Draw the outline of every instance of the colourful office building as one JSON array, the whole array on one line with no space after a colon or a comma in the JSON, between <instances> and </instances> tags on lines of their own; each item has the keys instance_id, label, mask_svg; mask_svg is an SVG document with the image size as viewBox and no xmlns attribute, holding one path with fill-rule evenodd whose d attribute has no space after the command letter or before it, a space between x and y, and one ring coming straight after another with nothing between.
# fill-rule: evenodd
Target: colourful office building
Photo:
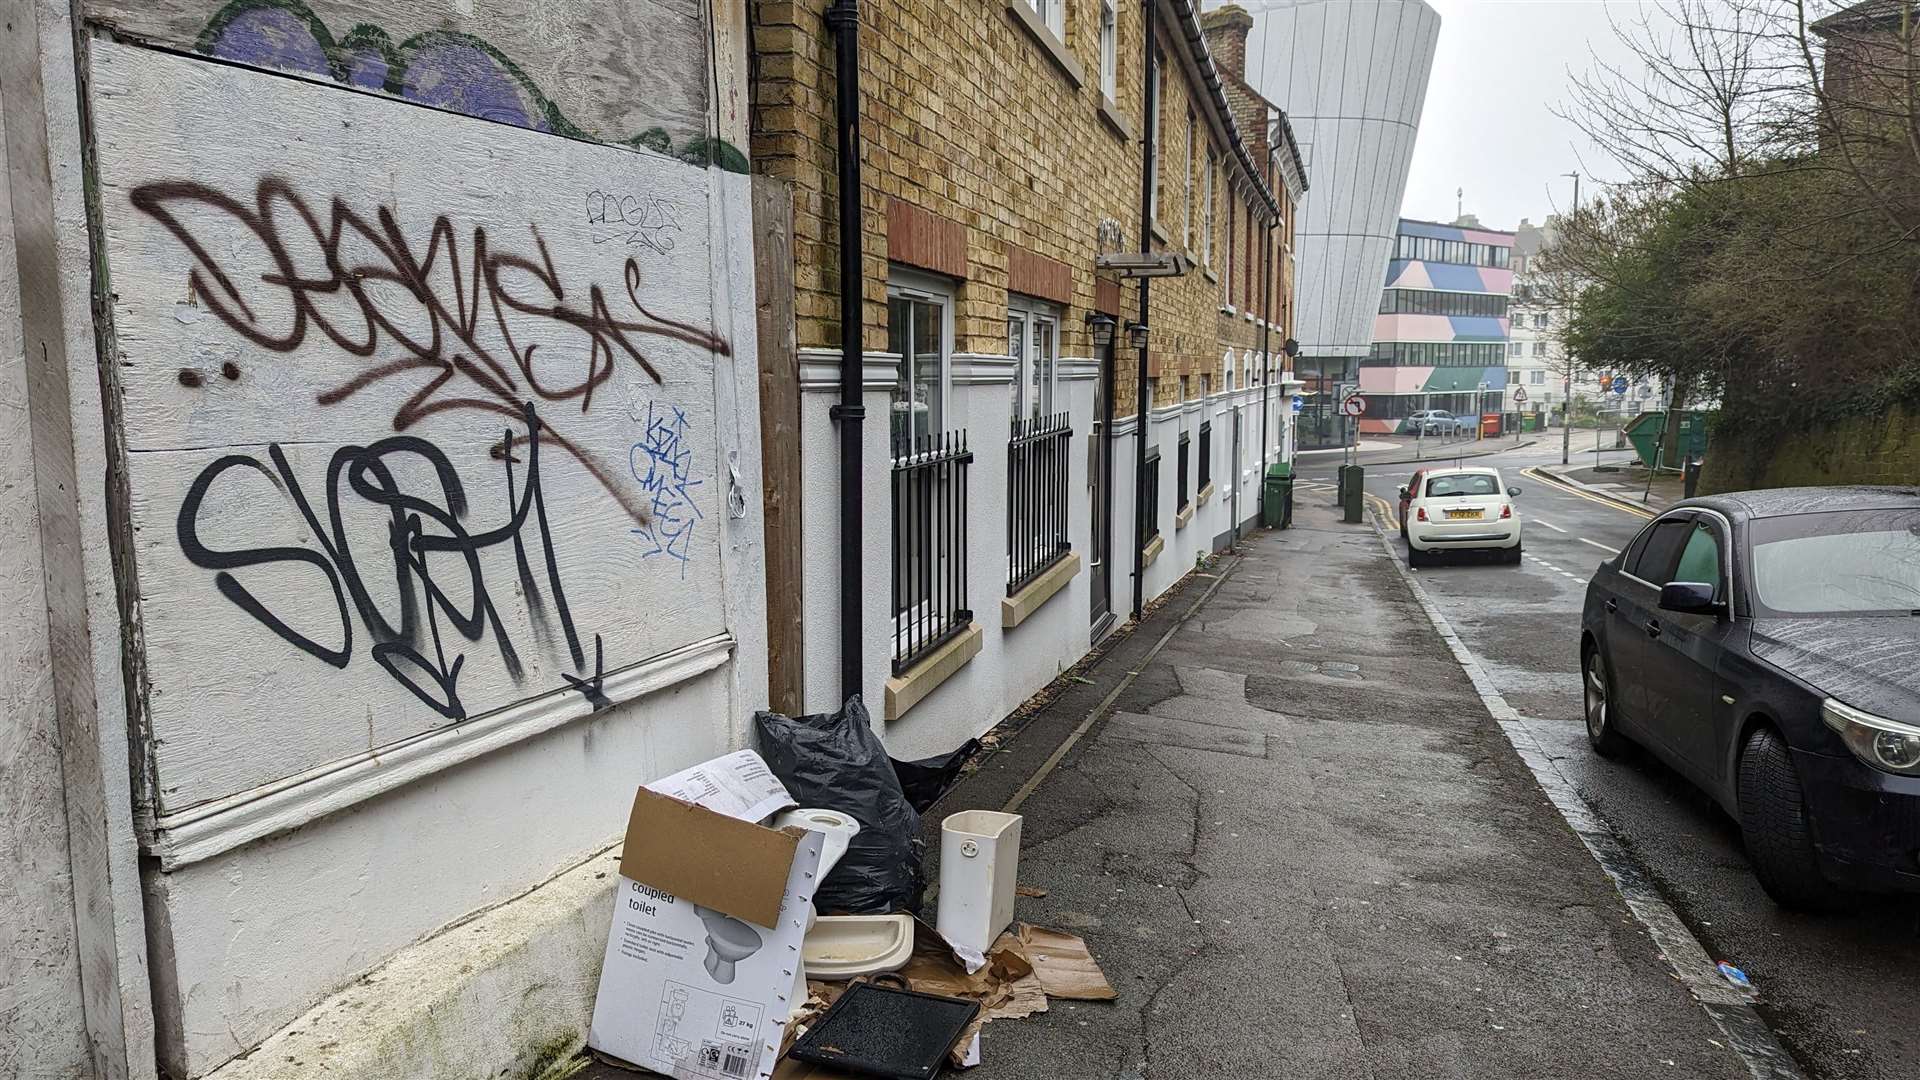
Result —
<instances>
[{"instance_id":1,"label":"colourful office building","mask_svg":"<svg viewBox=\"0 0 1920 1080\"><path fill-rule=\"evenodd\" d=\"M1392 260L1388 264L1369 355L1360 361L1359 384L1367 409L1359 424L1362 435L1402 432L1407 416L1422 410L1444 410L1471 423L1479 415L1498 411L1505 394L1509 335L1508 303L1513 277L1510 262L1514 233L1485 230L1469 215L1450 225L1406 219L1399 220Z\"/></svg>"}]
</instances>

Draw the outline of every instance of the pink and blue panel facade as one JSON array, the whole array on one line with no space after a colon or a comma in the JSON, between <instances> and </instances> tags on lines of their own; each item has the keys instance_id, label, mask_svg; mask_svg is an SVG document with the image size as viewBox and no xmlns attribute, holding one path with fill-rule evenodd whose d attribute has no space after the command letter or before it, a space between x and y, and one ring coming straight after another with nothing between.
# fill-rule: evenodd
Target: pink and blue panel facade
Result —
<instances>
[{"instance_id":1,"label":"pink and blue panel facade","mask_svg":"<svg viewBox=\"0 0 1920 1080\"><path fill-rule=\"evenodd\" d=\"M1373 353L1360 367L1359 382L1370 409L1359 425L1363 433L1382 434L1397 431L1408 413L1420 409L1443 409L1468 417L1480 410L1482 385L1489 400L1506 387L1510 323L1503 311L1514 279L1506 264L1513 241L1513 234L1401 220L1394 258L1387 265L1384 286L1387 300L1412 297L1413 303L1382 303L1395 311L1376 315ZM1424 310L1473 310L1471 314L1404 313L1406 306Z\"/></svg>"}]
</instances>

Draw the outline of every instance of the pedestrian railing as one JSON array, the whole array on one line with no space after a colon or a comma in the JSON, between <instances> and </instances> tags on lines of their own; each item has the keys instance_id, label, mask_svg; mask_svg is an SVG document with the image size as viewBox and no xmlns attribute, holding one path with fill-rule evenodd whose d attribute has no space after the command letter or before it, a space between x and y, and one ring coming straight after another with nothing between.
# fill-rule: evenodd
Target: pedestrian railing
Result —
<instances>
[{"instance_id":1,"label":"pedestrian railing","mask_svg":"<svg viewBox=\"0 0 1920 1080\"><path fill-rule=\"evenodd\" d=\"M1198 443L1198 477L1196 483L1197 491L1204 492L1212 481L1211 468L1213 458L1211 446L1211 424L1210 420L1200 424Z\"/></svg>"},{"instance_id":2,"label":"pedestrian railing","mask_svg":"<svg viewBox=\"0 0 1920 1080\"><path fill-rule=\"evenodd\" d=\"M1014 419L1008 446L1009 459L1007 537L1009 567L1006 594L1013 595L1070 553L1069 524L1069 473L1072 433L1067 414Z\"/></svg>"},{"instance_id":3,"label":"pedestrian railing","mask_svg":"<svg viewBox=\"0 0 1920 1080\"><path fill-rule=\"evenodd\" d=\"M1161 534L1157 514L1159 502L1161 454L1156 446L1145 458L1140 486L1140 503L1138 510L1138 543L1143 549Z\"/></svg>"},{"instance_id":4,"label":"pedestrian railing","mask_svg":"<svg viewBox=\"0 0 1920 1080\"><path fill-rule=\"evenodd\" d=\"M973 459L964 431L894 438L892 450L892 604L894 616L893 673L899 675L968 627L973 617L968 605L967 556L968 516L967 471Z\"/></svg>"}]
</instances>

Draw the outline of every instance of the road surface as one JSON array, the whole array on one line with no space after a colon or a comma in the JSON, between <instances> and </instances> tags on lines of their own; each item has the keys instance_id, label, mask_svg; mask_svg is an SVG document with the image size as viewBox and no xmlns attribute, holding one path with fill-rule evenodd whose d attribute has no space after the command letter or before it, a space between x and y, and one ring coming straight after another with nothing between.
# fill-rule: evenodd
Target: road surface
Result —
<instances>
[{"instance_id":1,"label":"road surface","mask_svg":"<svg viewBox=\"0 0 1920 1080\"><path fill-rule=\"evenodd\" d=\"M1463 554L1418 573L1418 579L1591 808L1609 822L1712 956L1744 968L1760 992L1762 1014L1808 1074L1820 1080L1920 1077L1920 899L1896 898L1865 901L1845 916L1807 916L1782 912L1766 897L1749 871L1736 825L1706 796L1644 752L1611 763L1591 753L1585 742L1578 659L1579 619L1586 583L1596 565L1622 548L1647 519L1522 475L1523 468L1560 461L1558 439L1464 463L1499 467L1507 484L1520 486L1526 555L1518 568ZM1369 468L1365 488L1391 505L1417 465L1383 464ZM1336 456L1303 459L1301 499L1331 498ZM1581 432L1575 432L1575 465L1592 463L1593 454L1579 454ZM1404 457L1389 451L1373 458Z\"/></svg>"}]
</instances>

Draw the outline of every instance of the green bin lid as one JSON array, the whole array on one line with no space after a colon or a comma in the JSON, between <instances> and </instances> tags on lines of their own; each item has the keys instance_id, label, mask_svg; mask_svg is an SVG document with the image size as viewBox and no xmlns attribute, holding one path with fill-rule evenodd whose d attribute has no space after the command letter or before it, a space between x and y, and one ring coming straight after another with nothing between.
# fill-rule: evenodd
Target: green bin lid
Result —
<instances>
[{"instance_id":1,"label":"green bin lid","mask_svg":"<svg viewBox=\"0 0 1920 1080\"><path fill-rule=\"evenodd\" d=\"M1267 473L1268 477L1291 477L1291 461L1276 461L1269 464Z\"/></svg>"}]
</instances>

